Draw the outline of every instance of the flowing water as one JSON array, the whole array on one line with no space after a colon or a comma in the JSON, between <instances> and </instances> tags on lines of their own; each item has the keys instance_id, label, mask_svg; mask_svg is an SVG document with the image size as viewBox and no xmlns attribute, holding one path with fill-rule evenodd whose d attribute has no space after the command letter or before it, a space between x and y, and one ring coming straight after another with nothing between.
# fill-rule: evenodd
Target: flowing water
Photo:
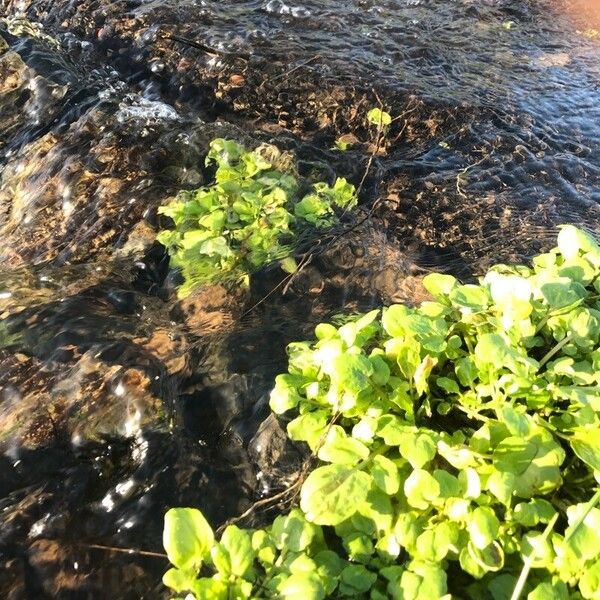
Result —
<instances>
[{"instance_id":1,"label":"flowing water","mask_svg":"<svg viewBox=\"0 0 600 600\"><path fill-rule=\"evenodd\" d=\"M557 224L571 222L600 234L600 11L595 0L162 0L0 0L0 594L2 598L159 598L166 561L158 556L122 553L105 547L161 552L162 515L169 506L198 505L215 525L243 511L255 500L283 487L301 457L286 444L280 427L268 415L267 396L275 374L285 369L285 343L309 336L314 324L335 314L421 298L420 276L433 268L469 278L497 261L520 261L553 244ZM334 173L360 183L373 148L363 115L380 101L395 116L385 151L374 158L362 189L360 214L313 247L313 261L287 285L277 267L267 267L253 277L250 291L210 287L182 302L176 299L167 257L153 239L160 225L155 208L180 189L200 186L210 177L202 163L211 138L231 136L250 145L266 140L296 154L301 173L331 178ZM362 141L346 154L330 150L334 140L347 133Z\"/></svg>"}]
</instances>

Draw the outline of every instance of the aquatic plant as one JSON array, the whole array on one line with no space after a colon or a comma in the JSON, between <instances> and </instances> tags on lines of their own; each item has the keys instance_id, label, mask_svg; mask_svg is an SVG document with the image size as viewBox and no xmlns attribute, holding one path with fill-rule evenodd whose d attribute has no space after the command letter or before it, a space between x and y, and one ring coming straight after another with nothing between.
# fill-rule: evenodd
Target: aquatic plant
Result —
<instances>
[{"instance_id":1,"label":"aquatic plant","mask_svg":"<svg viewBox=\"0 0 600 600\"><path fill-rule=\"evenodd\" d=\"M600 247L590 236L572 226L564 226L558 235L558 247L533 259L531 266L496 265L476 284L463 285L450 275L430 274L423 281L432 298L416 307L397 305L349 318L342 325L320 324L315 328L315 341L290 344L288 373L277 376L270 400L273 412L293 416L286 428L291 439L308 445L318 466L302 481L299 506L261 530L227 527L218 541L199 510L188 508L171 509L165 516L164 545L174 567L165 574L163 582L178 593L189 593L196 598L280 598L305 600L338 597L411 599L454 598L516 600L525 593L529 600L600 598L600 362Z\"/></svg>"},{"instance_id":2,"label":"aquatic plant","mask_svg":"<svg viewBox=\"0 0 600 600\"><path fill-rule=\"evenodd\" d=\"M167 247L173 266L180 269L184 282L178 291L180 297L185 297L197 286L229 279L247 283L249 274L270 262L284 259L292 253L294 243L300 233L310 228L323 228L332 226L337 220L336 209L345 209L356 205L357 198L354 186L342 178L337 178L333 186L323 182L315 183L307 194L300 196L301 183L284 155L274 146L264 144L250 151L233 140L217 139L212 142L205 163L216 165L215 181L212 185L195 190L182 192L169 204L159 208L159 213L171 217L176 228L162 231L157 236L158 241ZM293 268L293 261L287 260L283 266L289 270Z\"/></svg>"},{"instance_id":3,"label":"aquatic plant","mask_svg":"<svg viewBox=\"0 0 600 600\"><path fill-rule=\"evenodd\" d=\"M369 123L376 126L380 128L385 128L390 126L392 122L392 118L389 113L379 108L375 107L370 110L367 114L367 119Z\"/></svg>"}]
</instances>

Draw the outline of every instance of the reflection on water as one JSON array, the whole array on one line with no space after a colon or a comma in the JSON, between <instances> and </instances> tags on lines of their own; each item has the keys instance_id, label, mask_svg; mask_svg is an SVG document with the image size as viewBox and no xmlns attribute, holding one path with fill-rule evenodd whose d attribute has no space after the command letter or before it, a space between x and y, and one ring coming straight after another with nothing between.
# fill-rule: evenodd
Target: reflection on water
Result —
<instances>
[{"instance_id":1,"label":"reflection on water","mask_svg":"<svg viewBox=\"0 0 600 600\"><path fill-rule=\"evenodd\" d=\"M553 243L557 223L572 222L600 233L600 78L598 5L591 0L531 1L368 0L129 1L0 0L0 337L0 596L5 597L160 597L161 557L116 553L98 545L159 551L163 511L170 505L197 505L216 523L244 510L253 500L282 486L301 460L274 419L268 419L267 396L275 374L285 368L285 343L310 335L312 325L337 313L424 297L419 277L430 269L444 269L467 277L500 260L522 260ZM257 272L248 291L212 286L179 303L173 294L174 278L162 248L154 243L158 205L181 188L196 187L211 179L203 161L210 139L230 136L250 145L266 140L296 153L303 176L362 178L370 150L363 114L376 102L376 94L396 117L385 152L377 157L363 188L361 213L347 218L344 228L313 242L313 260L289 283L276 266ZM351 132L360 143L346 154L329 150L337 136Z\"/></svg>"}]
</instances>

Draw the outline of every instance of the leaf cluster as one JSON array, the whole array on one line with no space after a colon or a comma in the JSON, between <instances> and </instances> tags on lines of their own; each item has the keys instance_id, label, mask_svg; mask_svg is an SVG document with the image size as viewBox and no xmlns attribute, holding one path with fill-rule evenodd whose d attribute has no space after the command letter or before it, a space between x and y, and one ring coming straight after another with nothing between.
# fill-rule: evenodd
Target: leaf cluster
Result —
<instances>
[{"instance_id":1,"label":"leaf cluster","mask_svg":"<svg viewBox=\"0 0 600 600\"><path fill-rule=\"evenodd\" d=\"M249 274L272 261L286 259L291 254L294 242L301 231L310 228L325 228L337 223L336 208L344 209L354 206L357 201L355 187L342 178L338 178L333 186L320 182L313 185L308 194L300 196L301 183L284 155L274 146L264 144L253 150L247 150L234 140L214 139L205 162L216 165L215 181L212 185L191 191L183 191L169 204L159 208L159 213L171 217L176 228L162 231L157 236L158 241L167 247L173 266L181 270L185 282L179 289L179 297L185 297L197 286L227 279L246 282Z\"/></svg>"},{"instance_id":2,"label":"leaf cluster","mask_svg":"<svg viewBox=\"0 0 600 600\"><path fill-rule=\"evenodd\" d=\"M251 541L244 573L227 574L215 560L216 549L204 553L210 581L224 582L212 596L192 587L199 565L191 551L183 568L193 563L188 587L175 587L170 579L164 581L178 591L192 591L196 598L304 598L346 597L414 599L449 598L515 600L523 591L529 600L600 598L600 517L598 484L600 472L600 248L591 237L570 225L560 231L557 248L534 258L531 267L497 265L476 284L463 285L449 275L431 274L423 282L434 299L412 308L400 304L348 319L342 325L318 324L315 341L290 344L288 373L277 376L270 402L273 412L293 415L286 428L291 439L307 444L321 463L302 484L299 507L264 530L245 532ZM277 527L292 519L295 535L308 543L281 542ZM252 541L256 535L272 549L268 563L260 557L264 547ZM164 543L175 566L167 541L176 547L182 539L175 534Z\"/></svg>"}]
</instances>

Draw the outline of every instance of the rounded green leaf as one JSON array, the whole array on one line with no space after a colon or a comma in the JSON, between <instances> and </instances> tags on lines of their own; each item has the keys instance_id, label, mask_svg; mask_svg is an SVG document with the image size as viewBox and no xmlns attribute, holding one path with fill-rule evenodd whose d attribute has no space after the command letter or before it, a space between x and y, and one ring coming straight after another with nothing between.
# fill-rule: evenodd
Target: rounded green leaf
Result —
<instances>
[{"instance_id":1,"label":"rounded green leaf","mask_svg":"<svg viewBox=\"0 0 600 600\"><path fill-rule=\"evenodd\" d=\"M376 486L389 495L393 495L397 493L400 483L398 468L394 462L382 455L378 455L373 459L370 471Z\"/></svg>"},{"instance_id":2,"label":"rounded green leaf","mask_svg":"<svg viewBox=\"0 0 600 600\"><path fill-rule=\"evenodd\" d=\"M494 451L493 456L494 467L500 471L515 474L515 493L521 497L528 498L538 493L546 493L559 486L562 480L559 466L561 465L565 457L564 451L554 440L551 435L543 430L528 439L524 439L517 437L509 437L500 442Z\"/></svg>"},{"instance_id":3,"label":"rounded green leaf","mask_svg":"<svg viewBox=\"0 0 600 600\"><path fill-rule=\"evenodd\" d=\"M310 474L302 487L300 504L308 520L319 525L337 525L354 514L360 505L366 498L372 482L372 478L364 472L342 465L334 464L318 468Z\"/></svg>"},{"instance_id":4,"label":"rounded green leaf","mask_svg":"<svg viewBox=\"0 0 600 600\"><path fill-rule=\"evenodd\" d=\"M600 471L600 434L597 428L588 428L576 430L569 440L573 452L585 463L595 471Z\"/></svg>"},{"instance_id":5,"label":"rounded green leaf","mask_svg":"<svg viewBox=\"0 0 600 600\"><path fill-rule=\"evenodd\" d=\"M318 533L318 528L313 524L307 521L306 516L298 509L296 508L291 510L289 514L278 516L273 523L271 531L272 538L276 546L281 550L286 549L292 552L300 552L306 549L312 542L315 537Z\"/></svg>"},{"instance_id":6,"label":"rounded green leaf","mask_svg":"<svg viewBox=\"0 0 600 600\"><path fill-rule=\"evenodd\" d=\"M295 573L285 579L277 587L279 593L278 597L284 600L322 600L325 596L325 590L316 574L302 573Z\"/></svg>"},{"instance_id":7,"label":"rounded green leaf","mask_svg":"<svg viewBox=\"0 0 600 600\"><path fill-rule=\"evenodd\" d=\"M189 570L199 567L207 556L214 544L214 535L210 526L200 511L193 508L172 508L164 515L163 544L171 563L180 569Z\"/></svg>"},{"instance_id":8,"label":"rounded green leaf","mask_svg":"<svg viewBox=\"0 0 600 600\"><path fill-rule=\"evenodd\" d=\"M183 592L192 590L196 579L196 575L195 571L186 571L175 568L171 568L163 575L162 580L164 585L172 589L176 592Z\"/></svg>"},{"instance_id":9,"label":"rounded green leaf","mask_svg":"<svg viewBox=\"0 0 600 600\"><path fill-rule=\"evenodd\" d=\"M579 589L582 595L586 599L596 599L600 598L600 560L598 560L590 567L585 570L579 582Z\"/></svg>"},{"instance_id":10,"label":"rounded green leaf","mask_svg":"<svg viewBox=\"0 0 600 600\"><path fill-rule=\"evenodd\" d=\"M557 244L559 250L566 259L574 258L578 255L580 251L584 253L589 252L599 252L600 248L592 236L577 228L572 225L563 225L558 235Z\"/></svg>"},{"instance_id":11,"label":"rounded green leaf","mask_svg":"<svg viewBox=\"0 0 600 600\"><path fill-rule=\"evenodd\" d=\"M367 357L361 354L343 354L334 359L332 379L337 385L353 394L357 394L369 387L371 384L369 377L374 373L374 367Z\"/></svg>"},{"instance_id":12,"label":"rounded green leaf","mask_svg":"<svg viewBox=\"0 0 600 600\"><path fill-rule=\"evenodd\" d=\"M377 126L389 126L392 121L391 115L387 112L383 111L379 108L372 108L367 114L367 118L370 123Z\"/></svg>"},{"instance_id":13,"label":"rounded green leaf","mask_svg":"<svg viewBox=\"0 0 600 600\"><path fill-rule=\"evenodd\" d=\"M499 530L499 521L492 509L488 507L477 507L470 515L467 523L467 527L471 540L475 547L481 550L485 548L495 540Z\"/></svg>"},{"instance_id":14,"label":"rounded green leaf","mask_svg":"<svg viewBox=\"0 0 600 600\"><path fill-rule=\"evenodd\" d=\"M415 469L406 480L404 484L404 492L407 498L408 503L415 508L423 510L429 508L432 502L438 499L441 491L439 482L427 471L419 469Z\"/></svg>"},{"instance_id":15,"label":"rounded green leaf","mask_svg":"<svg viewBox=\"0 0 600 600\"><path fill-rule=\"evenodd\" d=\"M432 273L425 276L422 282L427 291L435 298L439 300L445 300L453 289L457 284L457 279L450 275L437 273Z\"/></svg>"},{"instance_id":16,"label":"rounded green leaf","mask_svg":"<svg viewBox=\"0 0 600 600\"><path fill-rule=\"evenodd\" d=\"M240 577L244 577L247 571L251 568L254 558L254 552L252 546L250 533L247 530L243 530L233 525L226 527L220 540L220 544L228 554L229 562L229 572L234 575Z\"/></svg>"},{"instance_id":17,"label":"rounded green leaf","mask_svg":"<svg viewBox=\"0 0 600 600\"><path fill-rule=\"evenodd\" d=\"M377 575L361 565L347 565L340 574L341 583L345 589L346 594L350 594L355 595L367 592L375 582L377 578Z\"/></svg>"},{"instance_id":18,"label":"rounded green leaf","mask_svg":"<svg viewBox=\"0 0 600 600\"><path fill-rule=\"evenodd\" d=\"M369 456L369 448L364 444L358 440L346 434L345 430L341 426L334 425L328 430L326 438L318 452L318 456L322 461L341 464L353 465L365 459Z\"/></svg>"}]
</instances>

